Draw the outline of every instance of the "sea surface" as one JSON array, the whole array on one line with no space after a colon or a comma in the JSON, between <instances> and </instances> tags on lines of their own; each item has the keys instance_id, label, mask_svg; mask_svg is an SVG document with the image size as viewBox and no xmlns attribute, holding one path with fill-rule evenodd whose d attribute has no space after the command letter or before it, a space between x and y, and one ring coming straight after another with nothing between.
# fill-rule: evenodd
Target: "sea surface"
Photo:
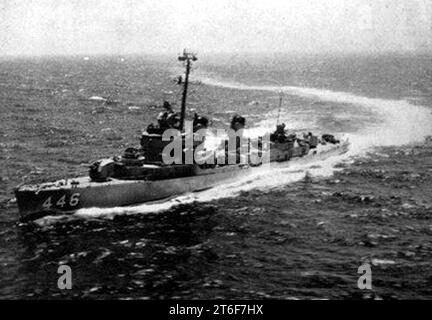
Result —
<instances>
[{"instance_id":1,"label":"sea surface","mask_svg":"<svg viewBox=\"0 0 432 320\"><path fill-rule=\"evenodd\" d=\"M87 174L88 164L99 158L119 154L128 146L138 146L140 133L160 113L162 100L170 100L178 109L181 89L174 81L183 70L174 56L89 56L30 58L0 58L0 298L13 299L116 298L120 299L261 298L296 299L432 299L432 55L280 55L200 55L194 65L188 104L188 117L196 112L210 118L212 127L227 128L233 115L240 114L247 118L247 127L256 133L271 130L279 119L290 129L336 134L352 141L349 153L325 160L268 170L259 175L199 193L188 194L156 204L116 208L95 208L80 210L74 216L48 217L32 223L20 223L12 188L22 183L48 181ZM372 290L360 290L357 285L359 277L358 268L367 262L372 268ZM60 290L57 285L59 265L71 266L73 286L71 290ZM281 95L284 101L279 111L278 105ZM113 103L104 104L108 97Z\"/></svg>"}]
</instances>

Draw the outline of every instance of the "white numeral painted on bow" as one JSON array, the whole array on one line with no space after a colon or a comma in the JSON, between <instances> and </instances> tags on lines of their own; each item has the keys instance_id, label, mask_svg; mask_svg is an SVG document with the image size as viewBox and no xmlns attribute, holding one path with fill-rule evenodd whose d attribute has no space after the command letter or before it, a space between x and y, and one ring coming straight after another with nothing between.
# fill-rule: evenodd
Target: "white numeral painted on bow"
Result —
<instances>
[{"instance_id":1,"label":"white numeral painted on bow","mask_svg":"<svg viewBox=\"0 0 432 320\"><path fill-rule=\"evenodd\" d=\"M52 205L51 201L51 197L48 197L45 201L42 206L43 206L44 209L50 209Z\"/></svg>"},{"instance_id":2,"label":"white numeral painted on bow","mask_svg":"<svg viewBox=\"0 0 432 320\"><path fill-rule=\"evenodd\" d=\"M74 193L71 197L69 203L71 207L74 207L78 205L79 201L80 194L78 193Z\"/></svg>"},{"instance_id":3,"label":"white numeral painted on bow","mask_svg":"<svg viewBox=\"0 0 432 320\"><path fill-rule=\"evenodd\" d=\"M57 201L56 206L63 208L66 203L66 195L64 195Z\"/></svg>"}]
</instances>

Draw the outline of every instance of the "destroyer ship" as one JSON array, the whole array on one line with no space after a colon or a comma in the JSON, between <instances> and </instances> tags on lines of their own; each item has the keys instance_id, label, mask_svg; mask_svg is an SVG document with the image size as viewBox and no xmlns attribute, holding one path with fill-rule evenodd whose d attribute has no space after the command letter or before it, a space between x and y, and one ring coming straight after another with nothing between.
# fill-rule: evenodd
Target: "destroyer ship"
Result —
<instances>
[{"instance_id":1,"label":"destroyer ship","mask_svg":"<svg viewBox=\"0 0 432 320\"><path fill-rule=\"evenodd\" d=\"M180 113L174 112L168 102L164 102L165 111L158 116L156 125L150 124L142 134L139 148L127 148L123 155L99 160L90 165L88 176L61 180L33 185L27 184L14 188L21 221L35 220L45 216L71 214L82 208L100 207L99 208L126 206L156 201L188 193L208 189L218 185L236 181L263 167L263 162L252 161L252 156L259 155L269 163L288 163L297 159L323 159L348 152L349 140L340 141L331 134L324 134L319 137L310 133L301 134L288 132L284 124L277 124L275 131L270 134L267 145L260 139L256 148L251 147L250 140L246 139L245 149L241 133L245 127L246 119L239 115L234 116L231 122L231 131L236 133L233 150L228 147L229 141L225 140L221 141L217 152L210 152L203 147L205 138L194 140L188 146L185 124L189 78L192 64L197 60L196 55L185 50L178 58L184 65L186 69L184 80L178 83L183 86ZM180 159L176 158L174 163L167 163L167 146L176 139L180 144ZM209 122L207 118L195 114L191 127L192 135L198 134L201 129L207 129ZM178 136L167 139L163 134L169 129L179 131ZM191 162L184 161L188 152L194 155L201 155L200 162L194 157ZM214 160L222 156L221 162ZM211 156L213 161L208 161Z\"/></svg>"}]
</instances>

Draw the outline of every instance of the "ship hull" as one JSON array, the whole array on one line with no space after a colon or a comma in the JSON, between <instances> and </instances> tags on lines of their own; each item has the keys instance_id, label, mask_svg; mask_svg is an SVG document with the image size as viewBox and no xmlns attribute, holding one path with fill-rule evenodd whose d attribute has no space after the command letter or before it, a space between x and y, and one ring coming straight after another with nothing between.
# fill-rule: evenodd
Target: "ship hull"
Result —
<instances>
[{"instance_id":1,"label":"ship hull","mask_svg":"<svg viewBox=\"0 0 432 320\"><path fill-rule=\"evenodd\" d=\"M222 182L230 182L245 176L251 171L251 167L243 166L227 166L227 167L204 172L194 176L171 179L149 181L145 180L128 180L112 179L107 182L93 182L87 177L82 177L67 181L60 185L61 181L40 189L21 187L15 193L22 222L23 221L34 220L47 215L69 214L83 208L98 207L102 208L124 206L159 200L186 193L208 189Z\"/></svg>"},{"instance_id":2,"label":"ship hull","mask_svg":"<svg viewBox=\"0 0 432 320\"><path fill-rule=\"evenodd\" d=\"M191 176L160 180L128 180L112 179L106 182L95 182L87 177L76 178L66 181L60 181L33 186L29 185L18 187L15 191L21 221L34 220L49 215L70 214L82 208L100 207L101 208L125 206L159 200L187 193L208 189L220 184L238 180L254 171L262 169L261 167L252 167L245 165L230 165L209 169L198 169L195 175ZM301 161L309 159L321 159L344 153L348 150L348 141L317 152L315 149L302 157ZM295 160L283 161L289 163Z\"/></svg>"}]
</instances>

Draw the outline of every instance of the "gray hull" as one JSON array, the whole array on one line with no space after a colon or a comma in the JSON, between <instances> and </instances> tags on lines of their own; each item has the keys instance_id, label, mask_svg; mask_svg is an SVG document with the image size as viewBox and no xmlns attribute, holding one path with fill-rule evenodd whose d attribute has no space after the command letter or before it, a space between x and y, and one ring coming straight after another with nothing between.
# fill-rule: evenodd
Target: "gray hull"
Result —
<instances>
[{"instance_id":1,"label":"gray hull","mask_svg":"<svg viewBox=\"0 0 432 320\"><path fill-rule=\"evenodd\" d=\"M16 189L15 193L22 222L23 221L34 220L47 215L65 214L72 213L81 208L125 206L159 200L191 192L208 189L220 184L233 182L261 168L244 165L230 165L211 169L198 169L196 174L192 176L161 180L126 180L112 179L106 182L92 182L89 177L84 177L36 185L25 185ZM330 146L309 152L309 154L301 158L301 161L309 159L322 159L344 153L348 150L348 141L341 144ZM289 163L297 160L283 161Z\"/></svg>"},{"instance_id":2,"label":"gray hull","mask_svg":"<svg viewBox=\"0 0 432 320\"><path fill-rule=\"evenodd\" d=\"M80 208L101 207L110 207L123 206L154 201L191 192L208 189L223 182L229 182L246 175L251 171L250 167L229 166L220 168L204 170L195 176L153 181L139 180L126 180L112 179L107 182L93 182L87 177L76 178L68 181L59 181L38 186L21 186L15 193L22 221L33 220L46 215L72 213Z\"/></svg>"}]
</instances>

